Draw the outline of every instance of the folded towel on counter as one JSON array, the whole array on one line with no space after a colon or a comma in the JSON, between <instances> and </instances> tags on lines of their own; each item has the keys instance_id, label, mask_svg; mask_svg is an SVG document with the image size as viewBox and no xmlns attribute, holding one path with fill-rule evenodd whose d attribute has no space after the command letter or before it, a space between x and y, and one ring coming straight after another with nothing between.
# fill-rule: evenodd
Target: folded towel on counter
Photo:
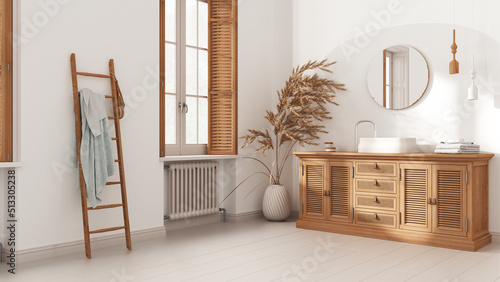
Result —
<instances>
[{"instance_id":1,"label":"folded towel on counter","mask_svg":"<svg viewBox=\"0 0 500 282\"><path fill-rule=\"evenodd\" d=\"M479 153L480 151L480 146L476 145L472 142L442 142L436 146L435 153L455 153L470 154Z\"/></svg>"},{"instance_id":2,"label":"folded towel on counter","mask_svg":"<svg viewBox=\"0 0 500 282\"><path fill-rule=\"evenodd\" d=\"M444 143L446 144L438 144L436 147L436 149L463 149L461 148L468 149L478 149L481 147L478 145L468 144L458 143L452 144L448 144Z\"/></svg>"},{"instance_id":3,"label":"folded towel on counter","mask_svg":"<svg viewBox=\"0 0 500 282\"><path fill-rule=\"evenodd\" d=\"M437 149L433 152L438 153L454 153L471 154L478 153L481 152L477 149L472 149L468 150L462 149Z\"/></svg>"}]
</instances>

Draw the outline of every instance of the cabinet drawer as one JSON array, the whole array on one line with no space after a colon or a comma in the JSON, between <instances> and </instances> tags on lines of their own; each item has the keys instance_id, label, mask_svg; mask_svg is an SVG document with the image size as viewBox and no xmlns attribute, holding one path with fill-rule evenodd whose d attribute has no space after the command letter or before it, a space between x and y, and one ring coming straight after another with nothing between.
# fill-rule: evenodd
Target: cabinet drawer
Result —
<instances>
[{"instance_id":1,"label":"cabinet drawer","mask_svg":"<svg viewBox=\"0 0 500 282\"><path fill-rule=\"evenodd\" d=\"M356 179L356 191L363 192L387 193L390 193L395 194L397 191L396 186L397 188L396 181L394 180L388 180L368 179Z\"/></svg>"},{"instance_id":2,"label":"cabinet drawer","mask_svg":"<svg viewBox=\"0 0 500 282\"><path fill-rule=\"evenodd\" d=\"M356 212L355 215L355 219L357 224L381 227L392 228L396 228L396 215L394 214L388 214L373 212Z\"/></svg>"},{"instance_id":3,"label":"cabinet drawer","mask_svg":"<svg viewBox=\"0 0 500 282\"><path fill-rule=\"evenodd\" d=\"M395 163L383 162L357 162L356 165L356 175L383 176L394 177L398 174L396 174L397 168L397 164Z\"/></svg>"},{"instance_id":4,"label":"cabinet drawer","mask_svg":"<svg viewBox=\"0 0 500 282\"><path fill-rule=\"evenodd\" d=\"M391 211L396 211L397 209L397 201L396 197L390 197L371 195L356 195L356 199L355 203L357 208L364 208L384 210Z\"/></svg>"}]
</instances>

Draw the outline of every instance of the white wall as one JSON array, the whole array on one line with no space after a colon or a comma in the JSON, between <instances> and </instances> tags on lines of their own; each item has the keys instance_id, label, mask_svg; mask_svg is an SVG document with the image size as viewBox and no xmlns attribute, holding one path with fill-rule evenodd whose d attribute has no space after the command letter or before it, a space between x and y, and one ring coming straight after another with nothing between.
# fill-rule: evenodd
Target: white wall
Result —
<instances>
[{"instance_id":1,"label":"white wall","mask_svg":"<svg viewBox=\"0 0 500 282\"><path fill-rule=\"evenodd\" d=\"M20 74L21 84L20 99L21 141L20 145L22 168L18 169L18 177L21 184L18 188L18 249L22 250L83 239L79 186L77 184L77 170L72 167L73 149L75 140L72 92L70 70L70 53L76 52L78 68L83 71L107 73L108 60L114 57L117 75L127 104L127 116L121 120L122 138L131 227L132 231L163 226L163 166L158 160L158 87L157 83L158 59L158 0L139 1L99 0L76 1L21 1L19 14L23 39L20 44ZM91 228L121 225L121 215L119 210L99 212L99 216L91 216ZM109 81L97 82L81 79L79 87L90 87L99 91L109 91ZM109 188L102 194L107 202L119 202L119 188Z\"/></svg>"},{"instance_id":2,"label":"white wall","mask_svg":"<svg viewBox=\"0 0 500 282\"><path fill-rule=\"evenodd\" d=\"M291 72L292 45L291 14L292 3L288 0L238 0L238 47L239 81L238 112L239 116L238 127L238 136L246 135L248 129L263 129L268 128L268 124L264 117L266 109L274 110L274 106L276 102L276 91L281 88ZM256 176L249 180L236 191L236 195L232 196L235 200L235 210L229 210L230 212L243 213L262 209L262 199L265 188L270 184L266 176ZM262 171L261 165L251 159L236 159L235 176L235 183L239 183L256 171ZM243 157L262 157L261 153L255 152L256 146L252 145L246 149L239 149L239 155ZM283 184L288 186L291 192L291 183L286 173ZM248 193L256 186L260 187L246 197ZM271 161L266 162L271 166Z\"/></svg>"},{"instance_id":3,"label":"white wall","mask_svg":"<svg viewBox=\"0 0 500 282\"><path fill-rule=\"evenodd\" d=\"M329 58L338 62L331 77L345 84L349 90L338 96L339 107L332 107L333 119L326 124L330 134L324 137L325 141L333 138L340 150L351 152L354 148L354 125L358 120L369 119L376 122L379 136L418 137L422 152L432 150L437 142L451 138L463 138L481 144L481 150L497 154L490 162L490 203L489 207L490 231L500 232L500 209L497 203L500 199L500 178L497 172L500 165L500 152L498 122L500 115L498 94L500 74L499 35L494 31L500 29L500 22L491 12L500 8L498 1L476 1L476 36L475 49L480 99L476 101L467 101L467 89L470 84L469 71L471 67L472 41L471 1L457 0L457 59L460 63L460 75L448 75L448 65L452 58L450 46L452 42L452 12L453 1L388 1L384 0L364 1L362 8L357 1L325 0L295 0L293 7L294 30L293 34L294 64L300 64L312 59ZM378 106L371 99L365 81L369 62L375 52L388 45L407 44L416 48L427 58L431 72L429 89L424 98L412 109L397 111L389 111ZM362 136L372 134L365 126L362 130ZM298 186L295 182L294 196L298 197ZM368 30L370 34L364 34L364 30Z\"/></svg>"}]
</instances>

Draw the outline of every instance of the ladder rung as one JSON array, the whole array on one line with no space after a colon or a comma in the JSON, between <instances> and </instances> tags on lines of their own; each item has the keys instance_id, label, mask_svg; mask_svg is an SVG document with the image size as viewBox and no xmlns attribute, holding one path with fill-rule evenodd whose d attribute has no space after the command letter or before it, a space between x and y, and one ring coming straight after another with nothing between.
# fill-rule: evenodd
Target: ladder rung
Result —
<instances>
[{"instance_id":1,"label":"ladder rung","mask_svg":"<svg viewBox=\"0 0 500 282\"><path fill-rule=\"evenodd\" d=\"M111 95L105 95L105 98L113 98L113 96Z\"/></svg>"},{"instance_id":2,"label":"ladder rung","mask_svg":"<svg viewBox=\"0 0 500 282\"><path fill-rule=\"evenodd\" d=\"M122 204L111 204L109 205L104 205L98 206L94 208L90 207L86 209L88 210L94 210L105 209L112 208L121 207L124 205Z\"/></svg>"},{"instance_id":3,"label":"ladder rung","mask_svg":"<svg viewBox=\"0 0 500 282\"><path fill-rule=\"evenodd\" d=\"M114 185L121 184L121 182L119 181L115 181L117 182L107 182L106 185Z\"/></svg>"},{"instance_id":4,"label":"ladder rung","mask_svg":"<svg viewBox=\"0 0 500 282\"><path fill-rule=\"evenodd\" d=\"M76 72L77 75L88 76L93 77L108 78L112 78L111 76L107 75L94 73L82 72Z\"/></svg>"},{"instance_id":5,"label":"ladder rung","mask_svg":"<svg viewBox=\"0 0 500 282\"><path fill-rule=\"evenodd\" d=\"M115 117L113 116L108 116L108 119L115 119Z\"/></svg>"},{"instance_id":6,"label":"ladder rung","mask_svg":"<svg viewBox=\"0 0 500 282\"><path fill-rule=\"evenodd\" d=\"M123 229L125 229L125 226L121 226L119 227L114 227L101 229L90 231L89 230L89 234L91 234L107 232Z\"/></svg>"}]
</instances>

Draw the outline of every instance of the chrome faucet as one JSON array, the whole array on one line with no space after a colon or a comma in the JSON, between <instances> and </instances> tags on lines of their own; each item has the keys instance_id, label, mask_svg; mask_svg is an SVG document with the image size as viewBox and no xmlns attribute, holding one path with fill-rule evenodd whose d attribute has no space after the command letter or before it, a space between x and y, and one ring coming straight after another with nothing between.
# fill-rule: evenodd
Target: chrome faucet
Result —
<instances>
[{"instance_id":1,"label":"chrome faucet","mask_svg":"<svg viewBox=\"0 0 500 282\"><path fill-rule=\"evenodd\" d=\"M372 121L368 120L360 120L362 121L358 121L355 126L355 152L358 152L358 125L362 123L371 123L373 125L374 131L374 137L378 137L377 136L376 124Z\"/></svg>"}]
</instances>

